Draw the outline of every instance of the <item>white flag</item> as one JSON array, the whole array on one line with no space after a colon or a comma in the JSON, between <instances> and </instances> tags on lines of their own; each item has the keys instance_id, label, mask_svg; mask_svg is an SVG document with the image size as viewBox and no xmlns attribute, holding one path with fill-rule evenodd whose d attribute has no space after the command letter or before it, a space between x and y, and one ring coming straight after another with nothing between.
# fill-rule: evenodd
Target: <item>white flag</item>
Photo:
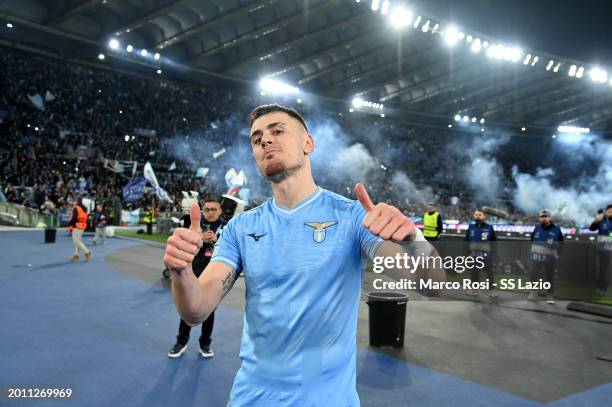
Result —
<instances>
[{"instance_id":1,"label":"white flag","mask_svg":"<svg viewBox=\"0 0 612 407\"><path fill-rule=\"evenodd\" d=\"M163 200L172 201L165 190L160 186L158 182L150 162L147 162L144 167L144 176L151 184L156 194L159 198Z\"/></svg>"},{"instance_id":2,"label":"white flag","mask_svg":"<svg viewBox=\"0 0 612 407\"><path fill-rule=\"evenodd\" d=\"M176 169L176 164L175 162L171 162L173 163L169 166L168 171L172 171Z\"/></svg>"},{"instance_id":3,"label":"white flag","mask_svg":"<svg viewBox=\"0 0 612 407\"><path fill-rule=\"evenodd\" d=\"M44 110L44 101L41 95L39 94L32 95L34 96L27 95L28 98L32 103L35 107L41 110Z\"/></svg>"},{"instance_id":4,"label":"white flag","mask_svg":"<svg viewBox=\"0 0 612 407\"><path fill-rule=\"evenodd\" d=\"M206 177L209 171L209 168L203 167L199 167L196 172L196 177L200 177L201 178Z\"/></svg>"},{"instance_id":5,"label":"white flag","mask_svg":"<svg viewBox=\"0 0 612 407\"><path fill-rule=\"evenodd\" d=\"M218 151L213 153L213 158L215 159L222 155L227 151L225 150L227 149L223 148L222 149Z\"/></svg>"}]
</instances>

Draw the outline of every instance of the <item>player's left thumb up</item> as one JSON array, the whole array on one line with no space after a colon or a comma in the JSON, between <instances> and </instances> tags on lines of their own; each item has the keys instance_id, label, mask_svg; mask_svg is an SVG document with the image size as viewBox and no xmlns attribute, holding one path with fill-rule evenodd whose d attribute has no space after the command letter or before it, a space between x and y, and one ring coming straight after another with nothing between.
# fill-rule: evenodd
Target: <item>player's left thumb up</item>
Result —
<instances>
[{"instance_id":1,"label":"player's left thumb up","mask_svg":"<svg viewBox=\"0 0 612 407\"><path fill-rule=\"evenodd\" d=\"M367 213L376 207L370 198L365 185L361 183L357 183L354 190L357 198Z\"/></svg>"}]
</instances>

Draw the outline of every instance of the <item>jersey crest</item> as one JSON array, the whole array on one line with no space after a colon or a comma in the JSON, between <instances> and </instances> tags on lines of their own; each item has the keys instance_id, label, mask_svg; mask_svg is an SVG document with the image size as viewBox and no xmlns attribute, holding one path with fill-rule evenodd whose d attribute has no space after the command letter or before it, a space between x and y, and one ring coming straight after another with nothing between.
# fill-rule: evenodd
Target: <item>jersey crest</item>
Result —
<instances>
[{"instance_id":1,"label":"jersey crest","mask_svg":"<svg viewBox=\"0 0 612 407\"><path fill-rule=\"evenodd\" d=\"M330 221L326 222L307 222L304 224L313 228L313 240L317 243L323 242L326 236L326 229L336 224L336 221Z\"/></svg>"}]
</instances>

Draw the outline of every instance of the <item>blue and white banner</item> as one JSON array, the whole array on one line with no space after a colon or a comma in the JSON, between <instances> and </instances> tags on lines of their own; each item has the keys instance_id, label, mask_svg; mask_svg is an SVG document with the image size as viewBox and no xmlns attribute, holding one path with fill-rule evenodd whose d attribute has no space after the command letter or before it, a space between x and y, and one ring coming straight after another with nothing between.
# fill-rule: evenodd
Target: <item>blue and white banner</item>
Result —
<instances>
[{"instance_id":1,"label":"blue and white banner","mask_svg":"<svg viewBox=\"0 0 612 407\"><path fill-rule=\"evenodd\" d=\"M127 184L127 185L123 187L123 200L126 202L130 202L138 200L144 193L145 188L146 184L146 179L143 177L140 178L132 181Z\"/></svg>"}]
</instances>

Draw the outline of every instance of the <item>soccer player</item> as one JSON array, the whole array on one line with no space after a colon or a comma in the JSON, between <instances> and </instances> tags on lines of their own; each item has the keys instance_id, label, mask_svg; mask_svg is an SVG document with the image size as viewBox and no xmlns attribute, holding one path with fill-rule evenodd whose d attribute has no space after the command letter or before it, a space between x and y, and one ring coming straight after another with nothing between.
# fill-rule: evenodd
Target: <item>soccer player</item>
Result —
<instances>
[{"instance_id":1,"label":"soccer player","mask_svg":"<svg viewBox=\"0 0 612 407\"><path fill-rule=\"evenodd\" d=\"M355 189L359 201L354 201L318 187L311 174L310 156L315 150L315 141L301 115L295 110L275 104L257 107L249 116L252 152L261 174L271 182L273 196L258 207L234 217L223 230L210 263L198 280L193 273L191 263L202 242L199 227L200 210L195 204L191 211L192 220L191 229L178 229L168 240L164 261L172 271L172 291L179 314L190 325L202 323L232 287L239 273L244 273L246 289L246 305L240 358L242 362L231 391L229 406L359 406L359 398L356 389L356 337L358 309L365 256L392 256L399 253L397 241L425 241L420 231L395 207L385 203L373 204L363 184L358 184ZM433 279L444 280L443 270L434 270L429 274Z\"/></svg>"}]
</instances>

